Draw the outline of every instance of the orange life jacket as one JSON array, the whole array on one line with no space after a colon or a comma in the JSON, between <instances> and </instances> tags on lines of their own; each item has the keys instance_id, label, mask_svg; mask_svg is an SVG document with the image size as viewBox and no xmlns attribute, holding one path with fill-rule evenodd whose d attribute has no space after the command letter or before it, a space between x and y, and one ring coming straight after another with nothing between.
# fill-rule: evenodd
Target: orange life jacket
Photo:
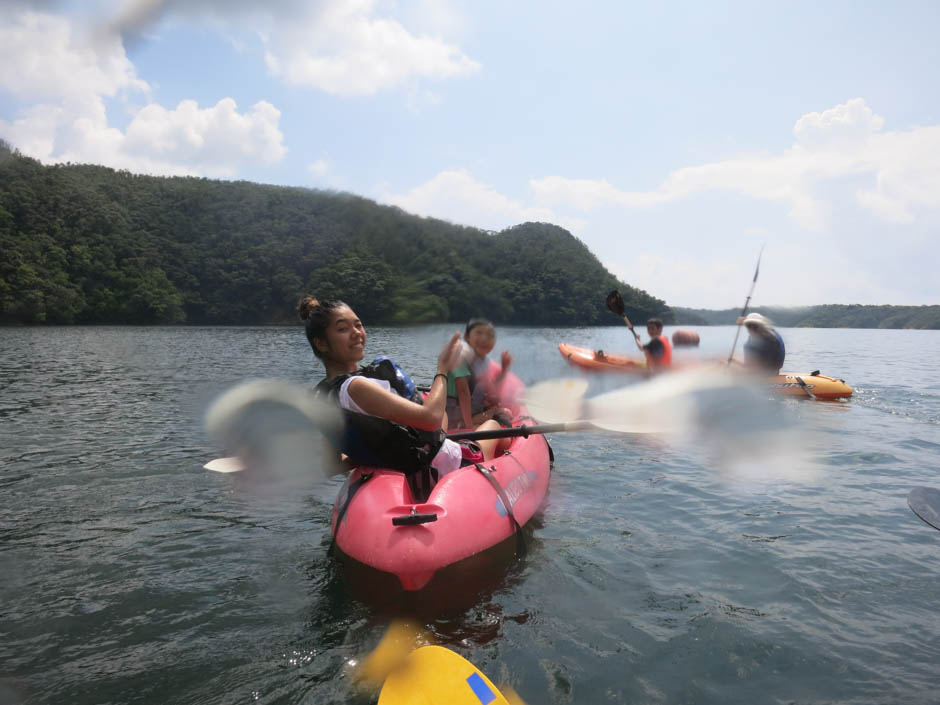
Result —
<instances>
[{"instance_id":1,"label":"orange life jacket","mask_svg":"<svg viewBox=\"0 0 940 705\"><path fill-rule=\"evenodd\" d=\"M663 334L657 337L661 342L663 346L663 353L661 357L657 358L647 355L648 366L652 370L664 369L670 367L672 363L672 345L667 336Z\"/></svg>"}]
</instances>

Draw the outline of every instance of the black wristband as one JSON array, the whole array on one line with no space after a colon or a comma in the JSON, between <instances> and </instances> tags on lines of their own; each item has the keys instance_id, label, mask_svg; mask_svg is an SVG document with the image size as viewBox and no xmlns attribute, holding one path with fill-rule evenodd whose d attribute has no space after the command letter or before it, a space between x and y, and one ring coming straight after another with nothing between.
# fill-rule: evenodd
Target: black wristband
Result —
<instances>
[{"instance_id":1,"label":"black wristband","mask_svg":"<svg viewBox=\"0 0 940 705\"><path fill-rule=\"evenodd\" d=\"M448 375L443 373L437 373L432 380L432 386L437 377L443 377L446 386Z\"/></svg>"}]
</instances>

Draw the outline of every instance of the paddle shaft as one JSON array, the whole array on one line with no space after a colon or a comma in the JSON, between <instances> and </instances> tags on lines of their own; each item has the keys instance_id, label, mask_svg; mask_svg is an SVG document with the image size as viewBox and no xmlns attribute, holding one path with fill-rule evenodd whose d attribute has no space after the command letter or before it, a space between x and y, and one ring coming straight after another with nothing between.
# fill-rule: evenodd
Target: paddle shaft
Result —
<instances>
[{"instance_id":1,"label":"paddle shaft","mask_svg":"<svg viewBox=\"0 0 940 705\"><path fill-rule=\"evenodd\" d=\"M596 428L593 424L587 421L576 421L572 422L512 427L478 431L456 432L445 436L451 440L485 440L518 437L527 437L531 435L594 429ZM233 456L211 460L202 467L208 470L223 473L239 472L245 469L244 461L237 456Z\"/></svg>"},{"instance_id":2,"label":"paddle shaft","mask_svg":"<svg viewBox=\"0 0 940 705\"><path fill-rule=\"evenodd\" d=\"M530 435L593 429L594 425L586 421L576 421L572 422L512 427L480 431L469 431L447 434L447 438L453 440L482 440L519 437L526 437Z\"/></svg>"},{"instance_id":3,"label":"paddle shaft","mask_svg":"<svg viewBox=\"0 0 940 705\"><path fill-rule=\"evenodd\" d=\"M743 308L739 318L743 318L745 316L757 282L759 271L759 267L762 254L764 248L762 245L759 255L751 287ZM727 361L727 365L732 362L742 323L738 323L732 348Z\"/></svg>"},{"instance_id":4,"label":"paddle shaft","mask_svg":"<svg viewBox=\"0 0 940 705\"><path fill-rule=\"evenodd\" d=\"M606 302L609 310L617 315L621 316L627 326L633 334L638 347L642 350L641 340L625 312L625 306L622 297L616 289L608 295Z\"/></svg>"},{"instance_id":5,"label":"paddle shaft","mask_svg":"<svg viewBox=\"0 0 940 705\"><path fill-rule=\"evenodd\" d=\"M638 347L642 350L642 346L640 337L635 331L633 326L627 316L623 313L623 319L626 324L630 330L633 334Z\"/></svg>"}]
</instances>

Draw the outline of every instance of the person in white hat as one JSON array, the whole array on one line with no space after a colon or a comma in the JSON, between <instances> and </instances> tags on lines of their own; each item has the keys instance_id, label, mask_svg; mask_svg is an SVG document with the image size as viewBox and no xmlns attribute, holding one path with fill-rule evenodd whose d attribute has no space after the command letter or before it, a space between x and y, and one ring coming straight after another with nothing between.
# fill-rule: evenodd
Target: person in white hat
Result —
<instances>
[{"instance_id":1,"label":"person in white hat","mask_svg":"<svg viewBox=\"0 0 940 705\"><path fill-rule=\"evenodd\" d=\"M785 347L782 337L773 327L770 320L758 313L751 313L737 320L738 325L743 324L747 330L749 337L744 346L745 365L750 368L771 374L778 374L783 365L785 357Z\"/></svg>"}]
</instances>

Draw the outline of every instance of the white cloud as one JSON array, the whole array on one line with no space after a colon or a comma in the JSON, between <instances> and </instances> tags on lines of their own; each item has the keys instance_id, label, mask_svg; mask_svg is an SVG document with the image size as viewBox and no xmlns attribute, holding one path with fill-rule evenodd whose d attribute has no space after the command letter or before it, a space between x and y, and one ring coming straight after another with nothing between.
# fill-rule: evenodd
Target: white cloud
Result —
<instances>
[{"instance_id":1,"label":"white cloud","mask_svg":"<svg viewBox=\"0 0 940 705\"><path fill-rule=\"evenodd\" d=\"M203 175L217 177L231 177L236 175L240 166L258 163L272 163L280 160L286 152L278 126L280 112L268 103L261 101L241 115L234 101L227 97L211 107L201 109L192 101L183 101L172 111L155 104L147 105L133 119L125 133L108 125L103 104L99 103L77 112L54 106L36 106L20 119L8 124L0 120L0 133L8 135L9 141L24 153L50 163L65 162L94 163L137 172L164 175Z\"/></svg>"},{"instance_id":2,"label":"white cloud","mask_svg":"<svg viewBox=\"0 0 940 705\"><path fill-rule=\"evenodd\" d=\"M667 304L694 307L700 307L698 302L703 301L703 295L714 301L733 301L740 297L743 282L735 280L741 278L741 272L736 263L727 260L705 263L700 260L686 259L646 252L634 252L626 262L614 258L603 262L606 268L622 280L655 296L666 299Z\"/></svg>"},{"instance_id":3,"label":"white cloud","mask_svg":"<svg viewBox=\"0 0 940 705\"><path fill-rule=\"evenodd\" d=\"M9 122L0 120L0 138L4 139L25 154L40 159L47 159L54 151L57 126L62 120L62 114L63 110L61 106L45 104L37 104L21 112L18 118Z\"/></svg>"},{"instance_id":4,"label":"white cloud","mask_svg":"<svg viewBox=\"0 0 940 705\"><path fill-rule=\"evenodd\" d=\"M467 11L469 7L458 7L456 4L439 0L417 0L409 7L404 5L402 9L408 13L408 22L434 33L442 33L449 36L458 35L466 31L473 24L473 20Z\"/></svg>"},{"instance_id":5,"label":"white cloud","mask_svg":"<svg viewBox=\"0 0 940 705\"><path fill-rule=\"evenodd\" d=\"M874 114L862 98L855 98L828 110L806 114L797 121L792 131L799 144L810 149L826 149L836 145L844 145L851 142L857 145L864 142L870 135L881 130L884 124L883 118Z\"/></svg>"},{"instance_id":6,"label":"white cloud","mask_svg":"<svg viewBox=\"0 0 940 705\"><path fill-rule=\"evenodd\" d=\"M74 98L91 94L110 97L122 90L147 91L148 85L137 77L133 66L126 56L119 39L102 36L84 36L64 17L26 11L18 14L0 16L0 90L25 98Z\"/></svg>"},{"instance_id":7,"label":"white cloud","mask_svg":"<svg viewBox=\"0 0 940 705\"><path fill-rule=\"evenodd\" d=\"M414 35L395 19L375 16L374 0L337 0L320 4L316 11L287 22L279 21L267 39L265 57L269 70L289 84L319 89L329 93L348 95L367 95L404 84L411 77L441 79L470 75L480 70L480 64L466 56L456 47L436 37Z\"/></svg>"},{"instance_id":8,"label":"white cloud","mask_svg":"<svg viewBox=\"0 0 940 705\"><path fill-rule=\"evenodd\" d=\"M759 277L750 306L778 305L805 306L832 303L880 302L909 300L910 296L896 287L886 286L878 279L877 272L870 272L855 266L847 256L837 250L828 250L821 258L818 248L812 244L794 243L790 244L775 244L763 253ZM739 307L743 305L752 283L756 254L748 249L731 257L695 258L647 252L633 253L627 262L614 258L604 262L605 267L624 281L643 289L674 306L718 309Z\"/></svg>"},{"instance_id":9,"label":"white cloud","mask_svg":"<svg viewBox=\"0 0 940 705\"><path fill-rule=\"evenodd\" d=\"M286 152L279 126L280 112L267 101L259 101L248 111L240 114L233 99L225 97L212 107L200 108L193 100L184 100L172 111L152 102L136 112L125 132L109 125L105 99L149 90L147 83L138 78L119 38L102 32L81 32L67 18L26 11L6 16L0 30L0 90L22 99L43 99L42 103L27 106L11 121L0 120L0 135L24 153L48 162L90 162L134 171L159 174L193 174L223 177L234 176L241 165L278 162Z\"/></svg>"},{"instance_id":10,"label":"white cloud","mask_svg":"<svg viewBox=\"0 0 940 705\"><path fill-rule=\"evenodd\" d=\"M148 105L137 114L127 129L125 142L121 146L121 152L132 160L140 157L189 168L192 172L218 176L234 176L241 164L263 163L268 164L280 161L286 153L279 127L280 111L266 101L259 101L247 112L239 114L235 100L225 97L214 106L200 109L194 100L184 100L173 111L154 104Z\"/></svg>"},{"instance_id":11,"label":"white cloud","mask_svg":"<svg viewBox=\"0 0 940 705\"><path fill-rule=\"evenodd\" d=\"M552 222L574 230L583 225L582 221L562 218L548 208L526 206L500 193L491 186L478 181L465 169L455 169L441 172L428 181L403 194L387 194L382 200L397 205L407 211L486 229L499 230L526 221Z\"/></svg>"},{"instance_id":12,"label":"white cloud","mask_svg":"<svg viewBox=\"0 0 940 705\"><path fill-rule=\"evenodd\" d=\"M858 202L889 222L913 222L919 209L934 209L940 207L940 126L929 126L905 132L895 132L879 135L870 141L867 157L877 167L875 182L872 188L860 189L857 193Z\"/></svg>"},{"instance_id":13,"label":"white cloud","mask_svg":"<svg viewBox=\"0 0 940 705\"><path fill-rule=\"evenodd\" d=\"M479 71L481 66L442 36L458 34L466 20L445 0L420 0L416 3L385 3L381 13L378 0L270 0L262 4L248 0L131 0L111 25L115 32L135 37L167 17L238 32L247 28L259 37L265 49L265 62L270 72L288 84L340 95L367 95L401 86L410 87L415 79L441 80L470 75ZM409 29L405 23L420 30Z\"/></svg>"},{"instance_id":14,"label":"white cloud","mask_svg":"<svg viewBox=\"0 0 940 705\"><path fill-rule=\"evenodd\" d=\"M568 205L581 210L590 210L610 205L631 208L647 208L685 198L700 192L721 190L788 205L791 218L805 228L819 231L828 228L831 206L818 192L824 183L849 177L865 177L873 184L856 192L856 202L888 222L912 222L915 209L940 209L940 126L920 127L901 132L881 132L884 122L859 98L820 113L810 113L801 117L794 126L795 144L780 155L760 154L742 156L702 165L676 169L657 189L650 191L627 191L619 189L605 180L574 179L552 176L532 180L530 184L539 202L553 206Z\"/></svg>"},{"instance_id":15,"label":"white cloud","mask_svg":"<svg viewBox=\"0 0 940 705\"><path fill-rule=\"evenodd\" d=\"M0 92L8 94L24 106L14 117L0 120L0 136L25 153L48 162L92 162L146 173L233 176L243 164L276 162L285 156L278 109L262 100L241 114L231 98L223 98L214 106L201 108L192 100L183 100L172 110L151 102L134 114L125 133L109 124L105 100L125 100L133 93L149 98L150 86L137 75L120 36L138 37L170 14L187 21L209 22L217 28L251 28L261 36L270 70L289 83L341 94L362 95L401 85L406 86L409 106L415 111L438 100L434 94L415 83L415 78L442 79L475 73L481 67L454 46L435 36L415 35L394 18L378 16L375 0L274 0L262 6L246 0L221 3L214 0L135 0L123 3L115 17L85 28L74 18L33 10L21 3L0 4ZM327 165L315 162L312 173L322 176ZM448 16L445 10L435 22Z\"/></svg>"},{"instance_id":16,"label":"white cloud","mask_svg":"<svg viewBox=\"0 0 940 705\"><path fill-rule=\"evenodd\" d=\"M789 204L794 218L810 229L821 229L825 219L822 205L815 201L793 172L799 170L799 163L786 156L778 160L760 156L739 158L701 166L681 168L669 175L658 190L643 192L621 191L606 180L570 179L557 175L530 180L530 185L538 202L555 206L567 205L582 210L592 210L606 206L620 206L630 208L648 208L676 201L702 191L725 190L739 192L752 197Z\"/></svg>"},{"instance_id":17,"label":"white cloud","mask_svg":"<svg viewBox=\"0 0 940 705\"><path fill-rule=\"evenodd\" d=\"M319 159L308 164L307 169L309 173L316 177L322 177L329 171L329 165L324 159Z\"/></svg>"}]
</instances>

